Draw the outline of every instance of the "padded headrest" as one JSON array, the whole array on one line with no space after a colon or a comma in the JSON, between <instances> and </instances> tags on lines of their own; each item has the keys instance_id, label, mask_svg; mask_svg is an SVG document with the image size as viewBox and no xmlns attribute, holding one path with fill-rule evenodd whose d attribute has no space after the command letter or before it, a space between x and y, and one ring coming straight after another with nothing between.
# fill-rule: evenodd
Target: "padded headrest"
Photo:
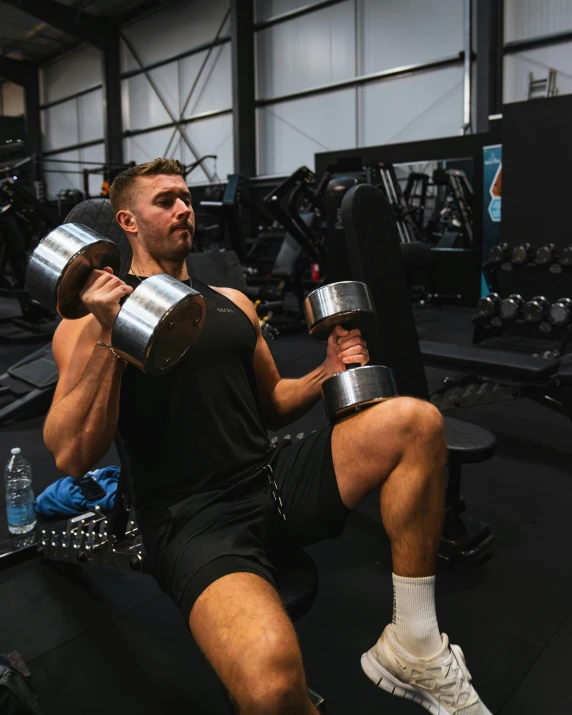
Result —
<instances>
[{"instance_id":1,"label":"padded headrest","mask_svg":"<svg viewBox=\"0 0 572 715\"><path fill-rule=\"evenodd\" d=\"M346 243L351 280L364 281L371 289L378 316L378 333L370 351L373 364L388 365L393 371L399 393L424 399L428 399L428 390L407 283L394 212L385 195L370 184L360 184L349 189L342 200L341 217Z\"/></svg>"},{"instance_id":2,"label":"padded headrest","mask_svg":"<svg viewBox=\"0 0 572 715\"><path fill-rule=\"evenodd\" d=\"M120 275L124 276L128 271L131 264L132 254L131 246L117 222L109 199L103 198L94 198L83 201L75 206L65 219L64 223L79 223L93 230L99 234L114 241L119 246L121 257L121 264Z\"/></svg>"}]
</instances>

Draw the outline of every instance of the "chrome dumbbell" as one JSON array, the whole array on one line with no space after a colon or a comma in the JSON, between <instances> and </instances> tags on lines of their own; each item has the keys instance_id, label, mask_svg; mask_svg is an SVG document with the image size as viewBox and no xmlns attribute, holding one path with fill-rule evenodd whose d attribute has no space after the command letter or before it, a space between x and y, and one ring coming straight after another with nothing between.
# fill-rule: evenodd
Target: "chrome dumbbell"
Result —
<instances>
[{"instance_id":1,"label":"chrome dumbbell","mask_svg":"<svg viewBox=\"0 0 572 715\"><path fill-rule=\"evenodd\" d=\"M526 323L540 323L546 317L550 305L548 300L543 296L535 296L524 304L523 311L523 316Z\"/></svg>"},{"instance_id":2,"label":"chrome dumbbell","mask_svg":"<svg viewBox=\"0 0 572 715\"><path fill-rule=\"evenodd\" d=\"M519 317L524 305L524 300L522 296L518 294L511 294L500 302L499 312L503 321L514 321Z\"/></svg>"},{"instance_id":3,"label":"chrome dumbbell","mask_svg":"<svg viewBox=\"0 0 572 715\"><path fill-rule=\"evenodd\" d=\"M486 296L479 299L477 303L477 313L478 317L487 319L493 317L498 311L500 303L500 296L496 293L491 293Z\"/></svg>"},{"instance_id":4,"label":"chrome dumbbell","mask_svg":"<svg viewBox=\"0 0 572 715\"><path fill-rule=\"evenodd\" d=\"M569 324L572 319L572 299L566 297L560 299L551 305L548 312L548 316L551 323L556 326L561 327Z\"/></svg>"}]
</instances>

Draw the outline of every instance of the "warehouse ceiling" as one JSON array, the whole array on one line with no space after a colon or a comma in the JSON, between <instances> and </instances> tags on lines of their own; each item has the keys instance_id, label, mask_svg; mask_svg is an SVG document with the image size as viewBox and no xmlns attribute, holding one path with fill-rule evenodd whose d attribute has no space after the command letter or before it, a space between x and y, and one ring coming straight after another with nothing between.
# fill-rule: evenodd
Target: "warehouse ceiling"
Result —
<instances>
[{"instance_id":1,"label":"warehouse ceiling","mask_svg":"<svg viewBox=\"0 0 572 715\"><path fill-rule=\"evenodd\" d=\"M26 60L41 64L55 58L80 44L77 38L60 31L46 23L40 21L11 4L0 0L0 56L4 55L19 60ZM178 0L58 0L60 4L69 6L80 14L111 18L123 25L137 18L155 11L173 3Z\"/></svg>"}]
</instances>

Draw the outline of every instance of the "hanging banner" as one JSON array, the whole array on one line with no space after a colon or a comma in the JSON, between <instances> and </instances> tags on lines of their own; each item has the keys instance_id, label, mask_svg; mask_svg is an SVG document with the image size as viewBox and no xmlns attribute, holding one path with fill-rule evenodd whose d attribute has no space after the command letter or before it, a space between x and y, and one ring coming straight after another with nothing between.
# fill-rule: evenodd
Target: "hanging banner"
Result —
<instances>
[{"instance_id":1,"label":"hanging banner","mask_svg":"<svg viewBox=\"0 0 572 715\"><path fill-rule=\"evenodd\" d=\"M483 147L484 177L483 217L482 260L486 261L491 247L500 242L500 230L502 199L502 144ZM482 295L489 294L490 288L482 277Z\"/></svg>"}]
</instances>

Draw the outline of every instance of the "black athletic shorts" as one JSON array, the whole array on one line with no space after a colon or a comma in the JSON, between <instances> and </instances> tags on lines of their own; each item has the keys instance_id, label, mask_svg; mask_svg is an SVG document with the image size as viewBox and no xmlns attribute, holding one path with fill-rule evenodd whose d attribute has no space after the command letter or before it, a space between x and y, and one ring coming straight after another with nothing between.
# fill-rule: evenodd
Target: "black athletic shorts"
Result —
<instances>
[{"instance_id":1,"label":"black athletic shorts","mask_svg":"<svg viewBox=\"0 0 572 715\"><path fill-rule=\"evenodd\" d=\"M342 533L349 510L342 502L333 467L331 448L332 426L327 426L292 444L287 443L274 451L267 464L229 489L189 497L168 509L163 522L142 534L146 553L146 571L154 577L160 586L178 605L187 625L194 602L209 585L223 576L235 572L252 572L275 586L276 572L269 555L277 544L306 545L338 536Z\"/></svg>"}]
</instances>

